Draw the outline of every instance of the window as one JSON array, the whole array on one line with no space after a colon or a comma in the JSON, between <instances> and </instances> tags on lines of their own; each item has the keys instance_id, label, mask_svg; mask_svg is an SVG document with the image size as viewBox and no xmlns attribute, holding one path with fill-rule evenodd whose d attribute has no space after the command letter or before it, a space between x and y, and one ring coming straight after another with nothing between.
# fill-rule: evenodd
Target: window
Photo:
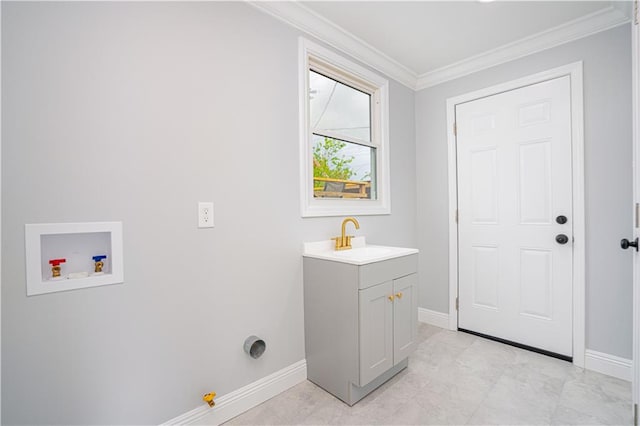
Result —
<instances>
[{"instance_id":1,"label":"window","mask_svg":"<svg viewBox=\"0 0 640 426\"><path fill-rule=\"evenodd\" d=\"M388 145L388 81L366 69L322 47L301 38L300 60L301 160L301 197L303 217L378 214L390 214L389 202Z\"/></svg>"}]
</instances>

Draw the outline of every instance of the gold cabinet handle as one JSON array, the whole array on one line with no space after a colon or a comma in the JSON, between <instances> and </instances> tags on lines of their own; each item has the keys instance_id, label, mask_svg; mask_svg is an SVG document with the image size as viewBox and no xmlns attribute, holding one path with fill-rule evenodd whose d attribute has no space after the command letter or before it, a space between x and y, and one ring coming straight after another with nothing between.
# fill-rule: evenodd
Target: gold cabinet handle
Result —
<instances>
[{"instance_id":1,"label":"gold cabinet handle","mask_svg":"<svg viewBox=\"0 0 640 426\"><path fill-rule=\"evenodd\" d=\"M398 292L395 296L400 299L401 297L402 299L403 294L402 292Z\"/></svg>"},{"instance_id":2,"label":"gold cabinet handle","mask_svg":"<svg viewBox=\"0 0 640 426\"><path fill-rule=\"evenodd\" d=\"M395 296L392 295L388 296L388 299L391 301L395 300L394 299L394 297Z\"/></svg>"}]
</instances>

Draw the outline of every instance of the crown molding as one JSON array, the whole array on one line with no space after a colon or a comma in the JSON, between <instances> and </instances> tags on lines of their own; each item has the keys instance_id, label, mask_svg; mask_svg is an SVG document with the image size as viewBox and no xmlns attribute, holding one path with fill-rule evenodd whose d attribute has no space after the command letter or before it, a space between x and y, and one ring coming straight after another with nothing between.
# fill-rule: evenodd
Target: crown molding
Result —
<instances>
[{"instance_id":1,"label":"crown molding","mask_svg":"<svg viewBox=\"0 0 640 426\"><path fill-rule=\"evenodd\" d=\"M625 24L631 21L630 2L614 2L608 7L555 27L440 68L421 74L410 69L354 35L305 6L295 1L246 1L250 5L316 38L334 48L347 54L406 86L414 90L421 90L517 59Z\"/></svg>"},{"instance_id":2,"label":"crown molding","mask_svg":"<svg viewBox=\"0 0 640 426\"><path fill-rule=\"evenodd\" d=\"M455 79L538 52L610 29L630 22L630 17L623 8L614 5L550 29L471 57L444 67L419 75L415 89L419 90L431 87Z\"/></svg>"},{"instance_id":3,"label":"crown molding","mask_svg":"<svg viewBox=\"0 0 640 426\"><path fill-rule=\"evenodd\" d=\"M316 38L332 47L345 53L404 85L415 90L418 74L388 56L379 50L298 2L290 1L248 1L247 3L268 14Z\"/></svg>"}]
</instances>

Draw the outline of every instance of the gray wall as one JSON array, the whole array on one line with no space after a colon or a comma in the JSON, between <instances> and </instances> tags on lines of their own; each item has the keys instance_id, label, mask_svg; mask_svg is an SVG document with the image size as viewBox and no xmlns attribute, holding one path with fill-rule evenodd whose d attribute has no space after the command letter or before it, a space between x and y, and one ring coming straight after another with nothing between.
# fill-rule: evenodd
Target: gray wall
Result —
<instances>
[{"instance_id":1,"label":"gray wall","mask_svg":"<svg viewBox=\"0 0 640 426\"><path fill-rule=\"evenodd\" d=\"M202 404L201 395L214 389L221 396L304 358L301 243L326 239L338 233L341 218L301 219L299 212L298 165L297 31L244 3L3 3L2 20L2 391L3 423L130 424L160 423ZM120 220L124 223L125 284L30 297L25 297L24 223ZM377 244L416 246L416 214L414 92L391 81L390 131L392 215L360 218L360 234ZM260 360L251 360L242 351L242 342L251 333L265 338L269 348ZM196 203L215 201L215 229L197 230Z\"/></svg>"},{"instance_id":2,"label":"gray wall","mask_svg":"<svg viewBox=\"0 0 640 426\"><path fill-rule=\"evenodd\" d=\"M448 197L447 180L446 99L458 95L580 60L584 61L585 177L586 195L587 319L587 348L631 359L632 353L632 254L619 249L619 240L632 235L632 223L631 63L630 26L626 25L420 91L416 95L416 142L418 197L418 227L420 255L420 307L448 313Z\"/></svg>"}]
</instances>

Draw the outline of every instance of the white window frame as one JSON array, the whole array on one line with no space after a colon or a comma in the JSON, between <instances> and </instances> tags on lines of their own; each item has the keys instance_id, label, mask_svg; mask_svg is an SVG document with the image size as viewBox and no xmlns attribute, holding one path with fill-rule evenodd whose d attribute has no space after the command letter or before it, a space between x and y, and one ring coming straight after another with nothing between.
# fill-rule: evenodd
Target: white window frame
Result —
<instances>
[{"instance_id":1,"label":"white window frame","mask_svg":"<svg viewBox=\"0 0 640 426\"><path fill-rule=\"evenodd\" d=\"M389 81L361 66L323 47L300 36L299 43L299 75L300 171L301 217L314 217L356 215L375 215L390 214L389 137ZM310 58L315 66L319 64L322 69L330 72L331 76L352 87L361 88L372 95L371 122L371 142L362 145L375 147L376 157L376 200L354 199L315 198L313 192L313 169L312 132L309 121L309 80Z\"/></svg>"}]
</instances>

